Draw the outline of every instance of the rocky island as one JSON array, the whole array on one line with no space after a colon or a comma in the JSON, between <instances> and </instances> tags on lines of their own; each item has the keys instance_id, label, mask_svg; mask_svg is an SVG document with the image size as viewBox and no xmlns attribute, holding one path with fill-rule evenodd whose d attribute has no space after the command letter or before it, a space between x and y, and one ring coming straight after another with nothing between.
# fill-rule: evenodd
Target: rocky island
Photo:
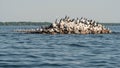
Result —
<instances>
[{"instance_id":1,"label":"rocky island","mask_svg":"<svg viewBox=\"0 0 120 68\"><path fill-rule=\"evenodd\" d=\"M81 17L80 19L78 18L74 19L70 19L70 17L66 16L64 17L66 18L62 18L59 20L56 19L56 21L48 26L38 28L34 29L26 30L15 30L18 32L32 33L47 34L104 34L111 33L111 29L110 31L107 27L106 29L105 26L93 20L89 20L86 18Z\"/></svg>"}]
</instances>

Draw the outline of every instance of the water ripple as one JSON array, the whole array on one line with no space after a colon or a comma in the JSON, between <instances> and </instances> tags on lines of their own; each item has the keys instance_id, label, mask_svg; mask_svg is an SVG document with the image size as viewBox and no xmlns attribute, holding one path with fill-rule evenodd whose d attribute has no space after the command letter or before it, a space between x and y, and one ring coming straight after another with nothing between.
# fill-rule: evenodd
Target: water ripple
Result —
<instances>
[{"instance_id":1,"label":"water ripple","mask_svg":"<svg viewBox=\"0 0 120 68\"><path fill-rule=\"evenodd\" d=\"M6 31L1 31L0 36L0 67L3 68L99 68L97 67L104 68L119 68L120 66L120 43L120 30L119 32L120 26L113 26L109 26L112 30L113 32L110 34L91 34L87 35L65 34L67 35L59 34L54 35L42 34L32 34L18 33L12 32L10 31L19 28L22 26L3 26L5 27L0 27L1 30L5 30ZM37 27L35 26L23 26L21 27L23 28L28 28Z\"/></svg>"}]
</instances>

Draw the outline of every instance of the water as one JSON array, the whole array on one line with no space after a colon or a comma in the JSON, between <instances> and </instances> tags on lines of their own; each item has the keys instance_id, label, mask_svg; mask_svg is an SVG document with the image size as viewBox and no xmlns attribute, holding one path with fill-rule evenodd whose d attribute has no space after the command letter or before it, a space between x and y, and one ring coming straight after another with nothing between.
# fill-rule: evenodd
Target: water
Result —
<instances>
[{"instance_id":1,"label":"water","mask_svg":"<svg viewBox=\"0 0 120 68\"><path fill-rule=\"evenodd\" d=\"M67 34L63 35L63 34L52 35L46 34L31 34L19 33L13 32L13 30L18 29L23 29L36 28L40 26L0 26L0 67L3 68L119 68L120 66L120 25L115 25L113 26L107 26L114 32L111 34L95 34L83 35Z\"/></svg>"}]
</instances>

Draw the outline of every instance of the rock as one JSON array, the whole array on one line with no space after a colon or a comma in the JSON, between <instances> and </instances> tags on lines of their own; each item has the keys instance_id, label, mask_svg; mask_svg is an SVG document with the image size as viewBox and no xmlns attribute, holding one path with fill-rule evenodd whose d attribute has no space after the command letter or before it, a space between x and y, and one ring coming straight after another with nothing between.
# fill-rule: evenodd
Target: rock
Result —
<instances>
[{"instance_id":1,"label":"rock","mask_svg":"<svg viewBox=\"0 0 120 68\"><path fill-rule=\"evenodd\" d=\"M103 25L98 23L97 21L97 23L93 20L88 20L87 18L83 18L83 17L80 19L76 18L78 19L70 19L70 18L66 16L64 19L60 19L59 23L56 18L56 21L49 26L44 27L30 30L22 30L24 31L20 30L16 32L20 32L33 33L48 34L104 34L111 33L111 31L103 26Z\"/></svg>"}]
</instances>

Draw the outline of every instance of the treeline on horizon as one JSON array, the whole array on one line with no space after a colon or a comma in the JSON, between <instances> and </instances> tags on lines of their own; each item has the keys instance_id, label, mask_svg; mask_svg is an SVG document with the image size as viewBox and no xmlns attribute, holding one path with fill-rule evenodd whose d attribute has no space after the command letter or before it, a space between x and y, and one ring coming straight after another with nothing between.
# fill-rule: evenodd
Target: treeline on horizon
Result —
<instances>
[{"instance_id":1,"label":"treeline on horizon","mask_svg":"<svg viewBox=\"0 0 120 68\"><path fill-rule=\"evenodd\" d=\"M112 25L119 26L120 24L120 23L99 23L105 25L109 25L114 26Z\"/></svg>"},{"instance_id":2,"label":"treeline on horizon","mask_svg":"<svg viewBox=\"0 0 120 68\"><path fill-rule=\"evenodd\" d=\"M37 25L35 26L40 25L48 25L52 23L50 22L0 22L1 27L2 26L6 25L4 26L14 25L18 26L17 25L19 26L20 25Z\"/></svg>"},{"instance_id":3,"label":"treeline on horizon","mask_svg":"<svg viewBox=\"0 0 120 68\"><path fill-rule=\"evenodd\" d=\"M6 26L13 25L18 26L22 25L20 26L29 25L36 25L34 26L43 25L50 25L52 23L50 22L0 22L0 26ZM120 25L120 23L101 23L99 24L108 25Z\"/></svg>"}]
</instances>

